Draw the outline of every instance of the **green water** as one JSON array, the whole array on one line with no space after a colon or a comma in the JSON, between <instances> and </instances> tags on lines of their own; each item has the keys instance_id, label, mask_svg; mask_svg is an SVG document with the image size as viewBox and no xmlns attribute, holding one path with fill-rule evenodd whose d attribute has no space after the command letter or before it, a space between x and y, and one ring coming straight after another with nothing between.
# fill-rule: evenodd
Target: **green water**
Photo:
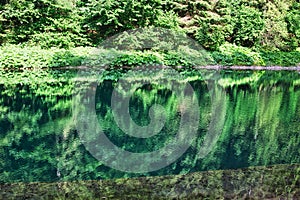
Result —
<instances>
[{"instance_id":1,"label":"green water","mask_svg":"<svg viewBox=\"0 0 300 200\"><path fill-rule=\"evenodd\" d=\"M97 122L109 140L119 148L130 152L143 153L161 149L176 135L180 125L181 116L180 111L186 108L179 103L176 95L165 86L180 83L188 84L194 89L194 94L186 94L196 99L200 105L196 108L199 112L196 136L192 141L188 149L174 162L167 166L152 172L138 173L128 173L114 169L97 159L87 149L79 133L74 114L78 108L78 102L74 104L74 94L79 93L90 87L89 80L82 81L79 88L75 85L77 71L38 71L16 72L0 72L0 183L15 182L89 180L109 179L125 177L183 174L198 171L222 169L229 169L280 164L300 163L300 76L298 72L238 71L220 71L217 78L213 79L213 87L209 87L209 81L204 80L200 71L186 71L180 72L183 79L179 80L171 76L167 78L166 85L158 84L151 78L151 83L143 85L133 92L129 102L130 119L140 126L146 126L150 124L149 109L154 104L161 104L167 113L164 125L156 135L148 138L137 138L124 133L116 122L112 112L111 98L118 81L126 72L120 71L104 71L94 86L95 104L94 109L97 116ZM206 136L212 129L220 134L208 141L214 145L203 155L203 147L206 140ZM129 124L128 116L120 116L122 125ZM130 84L134 84L135 77L133 77ZM135 78L142 80L144 76ZM177 88L184 90L179 84ZM117 107L122 106L120 101Z\"/></svg>"}]
</instances>

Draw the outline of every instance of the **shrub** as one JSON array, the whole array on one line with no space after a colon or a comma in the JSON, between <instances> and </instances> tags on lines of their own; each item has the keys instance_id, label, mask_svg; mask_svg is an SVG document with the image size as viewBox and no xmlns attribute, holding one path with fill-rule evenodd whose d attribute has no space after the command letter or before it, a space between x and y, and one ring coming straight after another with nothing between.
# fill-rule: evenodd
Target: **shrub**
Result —
<instances>
[{"instance_id":1,"label":"shrub","mask_svg":"<svg viewBox=\"0 0 300 200\"><path fill-rule=\"evenodd\" d=\"M83 56L76 56L73 54L68 50L56 50L52 56L52 58L48 65L50 67L58 67L73 66L77 66L81 65L82 61L86 58Z\"/></svg>"},{"instance_id":2,"label":"shrub","mask_svg":"<svg viewBox=\"0 0 300 200\"><path fill-rule=\"evenodd\" d=\"M82 65L96 67L129 67L142 66L163 65L175 67L178 66L187 67L211 65L217 63L223 65L271 65L292 66L300 64L300 51L286 52L273 52L265 51L257 52L248 48L225 43L216 51L211 54L205 51L191 49L187 49L186 46L181 46L175 51L170 50L164 51L145 50L143 51L138 50L132 51L124 51L112 49L99 49L91 47L79 47L67 49L52 48L50 49L43 49L37 46L33 47L17 45L8 45L0 47L0 68L11 69L44 68L50 68L70 66L78 66Z\"/></svg>"},{"instance_id":3,"label":"shrub","mask_svg":"<svg viewBox=\"0 0 300 200\"><path fill-rule=\"evenodd\" d=\"M280 66L295 66L300 64L300 53L299 51L287 52L279 52L262 51L261 54L262 57L267 66L279 65Z\"/></svg>"},{"instance_id":4,"label":"shrub","mask_svg":"<svg viewBox=\"0 0 300 200\"><path fill-rule=\"evenodd\" d=\"M81 47L73 48L69 50L55 48L47 49L42 49L41 47L37 46L34 47L17 45L5 45L0 48L0 68L14 69L38 68L58 67L73 66L78 66L82 64L91 54L94 48L85 48Z\"/></svg>"},{"instance_id":5,"label":"shrub","mask_svg":"<svg viewBox=\"0 0 300 200\"><path fill-rule=\"evenodd\" d=\"M208 24L204 22L200 21L201 26L202 27L198 29L195 36L196 40L204 47L207 49L212 50L217 50L219 46L221 46L225 41L224 32L224 28L221 26Z\"/></svg>"},{"instance_id":6,"label":"shrub","mask_svg":"<svg viewBox=\"0 0 300 200\"><path fill-rule=\"evenodd\" d=\"M289 45L291 50L295 50L296 48L300 46L300 2L294 2L289 11L287 14L286 19L288 31L290 35L291 39Z\"/></svg>"},{"instance_id":7,"label":"shrub","mask_svg":"<svg viewBox=\"0 0 300 200\"><path fill-rule=\"evenodd\" d=\"M232 32L232 27L229 23L231 19L230 12L227 2L220 1L214 6L202 8L199 12L195 17L197 21L197 25L198 27L195 34L195 38L201 45L207 49L212 50L217 50L221 45L225 43L226 39L229 37Z\"/></svg>"},{"instance_id":8,"label":"shrub","mask_svg":"<svg viewBox=\"0 0 300 200\"><path fill-rule=\"evenodd\" d=\"M19 1L12 0L4 2L0 14L0 44L9 43L17 44L27 42L49 48L54 46L61 47L71 47L81 45L85 45L86 41L85 37L82 33L81 23L82 19L79 15L74 1L65 1L69 3L59 1L47 0L25 0Z\"/></svg>"},{"instance_id":9,"label":"shrub","mask_svg":"<svg viewBox=\"0 0 300 200\"><path fill-rule=\"evenodd\" d=\"M241 5L243 6L239 7L235 10L233 12L234 17L232 17L231 23L233 27L233 31L232 40L235 44L240 45L247 47L251 47L258 43L261 36L262 31L264 27L264 22L262 18L262 13L257 9L247 6Z\"/></svg>"},{"instance_id":10,"label":"shrub","mask_svg":"<svg viewBox=\"0 0 300 200\"><path fill-rule=\"evenodd\" d=\"M239 46L228 43L226 43L220 47L218 51L212 53L212 55L215 61L220 64L225 65L265 65L264 61L261 57L259 53L255 52L250 49L246 47Z\"/></svg>"},{"instance_id":11,"label":"shrub","mask_svg":"<svg viewBox=\"0 0 300 200\"><path fill-rule=\"evenodd\" d=\"M137 1L119 0L121 1L89 0L84 6L82 12L83 17L84 15L84 27L89 30L90 34L94 41L94 43L98 43L105 38L124 31L136 28L143 27L150 25L154 25L160 14L161 6L161 0L147 0Z\"/></svg>"},{"instance_id":12,"label":"shrub","mask_svg":"<svg viewBox=\"0 0 300 200\"><path fill-rule=\"evenodd\" d=\"M164 55L164 65L169 66L178 66L189 67L193 66L192 63L187 61L183 56L178 54L179 53L173 52L169 52Z\"/></svg>"},{"instance_id":13,"label":"shrub","mask_svg":"<svg viewBox=\"0 0 300 200\"><path fill-rule=\"evenodd\" d=\"M117 67L131 66L154 65L162 64L162 60L161 56L157 53L149 52L145 52L135 51L133 52L127 52L115 58L110 64L110 66Z\"/></svg>"},{"instance_id":14,"label":"shrub","mask_svg":"<svg viewBox=\"0 0 300 200\"><path fill-rule=\"evenodd\" d=\"M0 68L7 68L11 69L24 68L40 68L47 67L50 62L52 58L52 54L50 51L44 50L39 47L22 47L19 45L7 45L0 48Z\"/></svg>"},{"instance_id":15,"label":"shrub","mask_svg":"<svg viewBox=\"0 0 300 200\"><path fill-rule=\"evenodd\" d=\"M236 65L246 65L267 66L295 66L300 64L300 51L287 52L273 51L262 51L257 52L245 47L238 46L227 43L219 47L219 51L212 52L212 56L217 63L223 65L227 66Z\"/></svg>"},{"instance_id":16,"label":"shrub","mask_svg":"<svg viewBox=\"0 0 300 200\"><path fill-rule=\"evenodd\" d=\"M91 45L87 38L83 37L85 36L80 37L76 34L70 33L69 32L59 33L46 32L44 33L38 33L31 36L27 43L28 45L32 46L34 45L39 46L43 48L57 47L58 48L64 48L68 49L76 46L85 45Z\"/></svg>"},{"instance_id":17,"label":"shrub","mask_svg":"<svg viewBox=\"0 0 300 200\"><path fill-rule=\"evenodd\" d=\"M285 16L287 12L287 5L281 1L276 1L274 2L268 1L264 7L265 11L264 12L264 17L265 25L261 39L261 45L264 49L269 51L284 50L288 50L289 46L288 42L289 36L287 28L287 24L285 20Z\"/></svg>"},{"instance_id":18,"label":"shrub","mask_svg":"<svg viewBox=\"0 0 300 200\"><path fill-rule=\"evenodd\" d=\"M175 12L171 11L167 11L167 12L160 10L158 12L158 16L156 20L154 21L154 25L157 27L167 28L169 29L173 29L175 30L180 29L178 18L177 14Z\"/></svg>"}]
</instances>

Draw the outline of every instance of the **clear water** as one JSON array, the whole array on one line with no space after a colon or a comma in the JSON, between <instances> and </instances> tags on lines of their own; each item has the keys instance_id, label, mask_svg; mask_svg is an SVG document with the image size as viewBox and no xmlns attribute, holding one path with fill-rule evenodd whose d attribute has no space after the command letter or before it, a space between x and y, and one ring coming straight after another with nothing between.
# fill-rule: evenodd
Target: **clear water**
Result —
<instances>
[{"instance_id":1,"label":"clear water","mask_svg":"<svg viewBox=\"0 0 300 200\"><path fill-rule=\"evenodd\" d=\"M92 87L86 79L86 85L81 82L79 90L75 83L76 71L29 71L27 72L1 72L0 91L0 182L4 183L11 182L90 180L109 179L126 177L183 174L196 171L243 168L248 166L300 163L300 75L296 72L240 71L218 71L219 77L214 82L213 87L209 87L209 81L204 81L199 72L195 71L189 71L181 72L182 80L177 80L173 76L165 77L167 84L158 84L153 79L148 83L137 88L129 99L129 114L131 120L138 126L147 126L152 122L149 113L150 107L155 104L161 104L165 111L165 122L159 132L151 137L145 138L138 138L126 134L120 126L127 126L130 121L127 116L119 116L121 125L116 123L112 110L112 95L117 86L117 80L127 72L121 71L113 71L105 72L103 76L97 80L97 84ZM107 137L116 147L130 152L145 153L159 150L175 137L181 125L182 112L189 104L179 104L177 97L167 85L177 82L188 84L193 88L194 94L187 94L197 99L199 106L195 109L199 111L197 129L196 134L190 145L179 158L167 166L154 171L141 173L124 172L113 168L96 158L88 149L80 136L74 115L78 106L74 106L74 94L89 88L94 90L95 103L94 108L98 123ZM209 141L212 146L205 152L203 147L207 141L206 136L214 129L218 135ZM119 155L111 155L112 163ZM156 110L153 115L158 116ZM134 84L134 79L129 83ZM118 91L121 96L123 91Z\"/></svg>"}]
</instances>

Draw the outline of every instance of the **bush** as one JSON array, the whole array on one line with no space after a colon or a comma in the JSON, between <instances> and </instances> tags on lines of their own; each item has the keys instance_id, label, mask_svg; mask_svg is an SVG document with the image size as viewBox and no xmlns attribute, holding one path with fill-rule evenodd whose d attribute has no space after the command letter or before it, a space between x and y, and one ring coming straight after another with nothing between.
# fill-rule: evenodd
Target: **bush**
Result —
<instances>
[{"instance_id":1,"label":"bush","mask_svg":"<svg viewBox=\"0 0 300 200\"><path fill-rule=\"evenodd\" d=\"M268 1L264 7L265 11L264 12L264 17L265 25L263 33L261 39L261 44L262 48L269 51L288 50L289 48L289 44L288 42L289 38L289 34L287 28L287 24L285 20L285 16L287 12L288 7L285 2L281 1L276 1L274 2Z\"/></svg>"},{"instance_id":2,"label":"bush","mask_svg":"<svg viewBox=\"0 0 300 200\"><path fill-rule=\"evenodd\" d=\"M52 56L53 55L50 51L44 50L39 47L22 47L19 45L6 45L6 46L0 48L0 68L16 69L21 68L40 68L47 67L50 62L51 62Z\"/></svg>"},{"instance_id":3,"label":"bush","mask_svg":"<svg viewBox=\"0 0 300 200\"><path fill-rule=\"evenodd\" d=\"M231 35L232 31L232 27L230 23L231 18L230 13L228 2L220 1L214 6L213 5L209 6L206 6L197 12L199 12L195 17L196 22L198 27L194 36L197 41L205 48L211 50L217 50L221 45L225 43L226 39Z\"/></svg>"},{"instance_id":4,"label":"bush","mask_svg":"<svg viewBox=\"0 0 300 200\"><path fill-rule=\"evenodd\" d=\"M69 3L64 3L59 1L47 0L24 0L20 1L10 0L3 3L0 14L0 44L8 43L17 44L27 42L49 48L54 46L59 47L67 47L67 48L75 46L85 45L87 41L83 33L81 25L82 18L79 15L74 1L65 1Z\"/></svg>"},{"instance_id":5,"label":"bush","mask_svg":"<svg viewBox=\"0 0 300 200\"><path fill-rule=\"evenodd\" d=\"M292 0L288 1L282 0L271 1L259 0L220 0L216 1L204 0L192 0L188 1L180 0L142 0L138 1L126 0L71 0L6 0L0 3L0 46L6 43L36 45L45 48L57 47L62 48L71 48L79 46L96 46L107 38L123 31L152 26L167 28L184 31L206 48L215 51L226 42L247 47L261 47L265 50L272 51L278 50L285 51L294 51L300 44L300 1Z\"/></svg>"},{"instance_id":6,"label":"bush","mask_svg":"<svg viewBox=\"0 0 300 200\"><path fill-rule=\"evenodd\" d=\"M31 36L27 43L28 45L32 46L34 45L39 46L43 48L52 48L50 47L64 48L68 49L74 47L82 45L91 45L87 38L83 37L85 36L80 37L76 34L70 33L69 32L59 33L45 32L47 33L38 33Z\"/></svg>"},{"instance_id":7,"label":"bush","mask_svg":"<svg viewBox=\"0 0 300 200\"><path fill-rule=\"evenodd\" d=\"M245 47L238 46L227 43L219 47L219 51L212 52L212 56L217 63L223 65L227 66L238 65L242 66L243 65L270 66L295 66L300 64L300 51L287 52L273 51L262 51L257 52Z\"/></svg>"},{"instance_id":8,"label":"bush","mask_svg":"<svg viewBox=\"0 0 300 200\"><path fill-rule=\"evenodd\" d=\"M206 22L200 21L199 23L201 24L201 28L198 29L195 36L196 39L200 44L201 45L207 49L212 50L217 50L224 42L225 44L224 29L222 26L207 24Z\"/></svg>"},{"instance_id":9,"label":"bush","mask_svg":"<svg viewBox=\"0 0 300 200\"><path fill-rule=\"evenodd\" d=\"M161 56L157 53L149 52L145 52L135 51L133 52L127 52L115 58L110 64L110 66L114 67L118 67L131 66L129 67L136 66L141 66L150 65L150 66L162 64L162 60Z\"/></svg>"},{"instance_id":10,"label":"bush","mask_svg":"<svg viewBox=\"0 0 300 200\"><path fill-rule=\"evenodd\" d=\"M55 48L47 49L43 49L38 46L33 47L17 45L7 45L0 48L0 68L13 69L39 68L65 67L66 66L78 66L82 64L84 60L86 60L90 55L94 48L87 48L79 47L68 50Z\"/></svg>"},{"instance_id":11,"label":"bush","mask_svg":"<svg viewBox=\"0 0 300 200\"><path fill-rule=\"evenodd\" d=\"M159 10L158 12L158 16L156 20L154 22L154 26L159 27L170 29L176 30L180 29L178 18L178 17L176 13L172 11L164 12L166 11Z\"/></svg>"},{"instance_id":12,"label":"bush","mask_svg":"<svg viewBox=\"0 0 300 200\"><path fill-rule=\"evenodd\" d=\"M193 65L193 64L185 59L185 57L175 52L169 52L164 55L164 65L168 66L177 67L175 66L192 67Z\"/></svg>"},{"instance_id":13,"label":"bush","mask_svg":"<svg viewBox=\"0 0 300 200\"><path fill-rule=\"evenodd\" d=\"M52 56L52 58L48 65L48 67L57 67L74 66L80 66L82 62L85 58L84 56L75 56L75 55L70 52L72 51L66 50L56 50Z\"/></svg>"},{"instance_id":14,"label":"bush","mask_svg":"<svg viewBox=\"0 0 300 200\"><path fill-rule=\"evenodd\" d=\"M58 48L44 49L38 46L34 47L15 45L8 45L0 47L0 68L11 69L51 68L71 66L78 66L82 65L96 67L126 67L162 65L175 67L180 66L185 67L204 66L214 64L229 65L267 65L294 66L300 64L300 51L286 52L271 52L265 51L257 52L247 48L226 43L219 48L219 51L212 52L211 54L205 51L190 49L188 49L184 46L179 48L175 51L160 51L148 50L142 51L138 50L134 51L123 51L111 49L99 49L91 47L81 47L71 48L67 50Z\"/></svg>"},{"instance_id":15,"label":"bush","mask_svg":"<svg viewBox=\"0 0 300 200\"><path fill-rule=\"evenodd\" d=\"M220 47L218 51L212 53L214 60L218 63L222 65L229 65L227 66L236 65L265 65L265 63L260 54L251 50L250 48L235 45L228 43L226 43Z\"/></svg>"},{"instance_id":16,"label":"bush","mask_svg":"<svg viewBox=\"0 0 300 200\"><path fill-rule=\"evenodd\" d=\"M242 5L242 6L233 11L235 17L232 17L231 23L234 28L233 31L232 40L235 44L240 45L247 47L251 47L258 43L260 39L262 31L264 27L264 22L262 18L262 13L257 9L247 6Z\"/></svg>"},{"instance_id":17,"label":"bush","mask_svg":"<svg viewBox=\"0 0 300 200\"><path fill-rule=\"evenodd\" d=\"M108 37L124 31L145 26L154 25L161 13L161 0L145 0L137 1L119 0L121 1L89 0L83 7L82 14L84 17L84 28L88 29L94 43L98 44L102 40Z\"/></svg>"},{"instance_id":18,"label":"bush","mask_svg":"<svg viewBox=\"0 0 300 200\"><path fill-rule=\"evenodd\" d=\"M262 51L261 53L261 57L262 57L267 66L279 65L280 66L295 66L300 65L300 53L299 51L287 52L274 52Z\"/></svg>"},{"instance_id":19,"label":"bush","mask_svg":"<svg viewBox=\"0 0 300 200\"><path fill-rule=\"evenodd\" d=\"M290 49L293 50L300 46L300 2L294 2L289 11L287 14L286 19L288 31L290 35L291 38L290 43Z\"/></svg>"}]
</instances>

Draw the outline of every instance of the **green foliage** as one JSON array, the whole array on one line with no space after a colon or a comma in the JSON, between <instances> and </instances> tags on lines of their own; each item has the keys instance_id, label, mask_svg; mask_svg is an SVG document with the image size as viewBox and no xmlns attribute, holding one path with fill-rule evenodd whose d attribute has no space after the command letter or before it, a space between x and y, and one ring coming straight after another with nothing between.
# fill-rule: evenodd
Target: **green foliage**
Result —
<instances>
[{"instance_id":1,"label":"green foliage","mask_svg":"<svg viewBox=\"0 0 300 200\"><path fill-rule=\"evenodd\" d=\"M26 46L24 47L20 45L7 45L0 48L0 68L12 69L29 68L50 68L57 67L74 66L78 66L82 64L84 60L86 60L95 49L94 48L82 47L72 48L68 50L55 48L47 49L43 49L38 46Z\"/></svg>"},{"instance_id":2,"label":"green foliage","mask_svg":"<svg viewBox=\"0 0 300 200\"><path fill-rule=\"evenodd\" d=\"M173 11L167 11L167 12L163 10L159 10L158 13L157 19L154 21L153 25L157 27L167 28L169 29L173 29L175 30L180 29L179 24L179 22L177 14Z\"/></svg>"},{"instance_id":3,"label":"green foliage","mask_svg":"<svg viewBox=\"0 0 300 200\"><path fill-rule=\"evenodd\" d=\"M236 44L241 45L247 47L251 47L258 43L260 39L262 31L264 27L264 22L262 18L262 13L257 9L247 6L242 5L242 6L233 11L233 15L231 23L234 28L233 29L232 41Z\"/></svg>"},{"instance_id":4,"label":"green foliage","mask_svg":"<svg viewBox=\"0 0 300 200\"><path fill-rule=\"evenodd\" d=\"M41 33L33 34L30 38L28 42L25 42L30 46L39 46L43 48L55 47L68 49L79 45L91 45L91 43L87 39L82 36L82 38L80 35L68 32L54 33L56 32L47 32L45 33Z\"/></svg>"},{"instance_id":5,"label":"green foliage","mask_svg":"<svg viewBox=\"0 0 300 200\"><path fill-rule=\"evenodd\" d=\"M178 0L171 4L170 9L173 9L180 17L181 26L193 37L197 39L201 45L210 50L215 50L226 41L232 43L238 44L247 47L257 46L269 50L281 50L288 51L293 50L299 45L299 41L291 27L297 27L298 17L297 1L290 0L288 1L279 0L274 2L261 0L248 1L244 0L239 0L235 1L229 0L221 0L216 2L203 0L199 1L182 1Z\"/></svg>"},{"instance_id":6,"label":"green foliage","mask_svg":"<svg viewBox=\"0 0 300 200\"><path fill-rule=\"evenodd\" d=\"M57 67L74 66L82 66L80 65L98 67L130 67L141 66L162 65L175 67L180 66L185 68L189 67L211 65L217 64L230 66L231 65L246 65L269 66L277 65L282 66L292 66L299 65L300 61L300 51L286 52L259 51L240 46L225 43L216 51L210 53L197 51L183 47L179 47L177 51L155 51L151 50L141 51L123 51L110 49L100 49L89 47L79 47L67 49L60 49L56 48L46 49L36 46L35 47L16 45L7 45L0 48L0 68L11 69L53 68Z\"/></svg>"},{"instance_id":7,"label":"green foliage","mask_svg":"<svg viewBox=\"0 0 300 200\"><path fill-rule=\"evenodd\" d=\"M164 55L164 65L169 66L173 66L175 67L180 66L187 67L191 67L193 66L192 63L185 59L187 58L183 56L185 55L181 55L175 52L169 52Z\"/></svg>"},{"instance_id":8,"label":"green foliage","mask_svg":"<svg viewBox=\"0 0 300 200\"><path fill-rule=\"evenodd\" d=\"M299 51L286 52L274 51L253 50L249 48L244 47L230 44L231 43L226 43L220 47L218 51L212 52L212 56L216 62L216 63L227 66L237 65L240 66L246 65L265 66L296 66L300 64L300 55Z\"/></svg>"},{"instance_id":9,"label":"green foliage","mask_svg":"<svg viewBox=\"0 0 300 200\"><path fill-rule=\"evenodd\" d=\"M259 65L257 66L265 65L265 63L259 53L255 52L248 48L230 44L231 43L226 43L220 47L218 51L213 52L212 55L215 61L220 64L223 65L229 65L227 66L234 65Z\"/></svg>"},{"instance_id":10,"label":"green foliage","mask_svg":"<svg viewBox=\"0 0 300 200\"><path fill-rule=\"evenodd\" d=\"M50 62L51 62L51 58L53 53L49 51L41 49L40 47L24 47L24 48L18 45L9 45L2 47L0 50L0 68L16 69L23 68L40 68L47 67Z\"/></svg>"},{"instance_id":11,"label":"green foliage","mask_svg":"<svg viewBox=\"0 0 300 200\"><path fill-rule=\"evenodd\" d=\"M24 0L20 1L10 0L3 5L3 10L0 14L0 41L17 44L27 42L34 44L38 44L46 48L55 46L62 47L71 47L89 43L83 34L80 26L81 20L77 9L74 9L76 5L72 3L63 3L53 0Z\"/></svg>"},{"instance_id":12,"label":"green foliage","mask_svg":"<svg viewBox=\"0 0 300 200\"><path fill-rule=\"evenodd\" d=\"M247 47L254 46L269 51L279 50L286 51L292 51L299 47L299 2L295 0L279 0L275 1L255 0L251 1L241 0L221 0L217 1L201 0L184 1L180 0L145 0L139 1L123 0L119 1L115 0L106 1L90 0L67 1L61 0L24 0L20 1L8 0L1 3L0 24L0 44L11 43L16 44L23 43L40 46L44 48L56 47L63 48L70 48L78 46L96 46L109 37L121 32L128 30L150 26L154 26L183 31L196 40L208 50L216 50L226 42Z\"/></svg>"},{"instance_id":13,"label":"green foliage","mask_svg":"<svg viewBox=\"0 0 300 200\"><path fill-rule=\"evenodd\" d=\"M264 6L264 17L265 25L263 33L261 39L261 45L264 49L272 51L277 50L287 50L290 48L288 43L289 37L287 26L287 24L285 20L286 14L287 14L289 5L284 1L282 0L278 0L280 1L268 1Z\"/></svg>"},{"instance_id":14,"label":"green foliage","mask_svg":"<svg viewBox=\"0 0 300 200\"><path fill-rule=\"evenodd\" d=\"M196 66L194 62L193 56L195 57L200 55L199 53L197 54L186 56L185 53L170 51L166 52L142 51L111 51L105 50L107 51L100 50L97 54L93 55L96 58L92 59L93 58L87 59L84 63L84 65L93 66L112 67L123 68L129 67L160 66L162 65L175 67L179 66L187 68L188 67Z\"/></svg>"},{"instance_id":15,"label":"green foliage","mask_svg":"<svg viewBox=\"0 0 300 200\"><path fill-rule=\"evenodd\" d=\"M205 7L198 11L198 13L194 18L198 19L198 25L199 27L196 32L195 37L200 44L206 48L211 50L215 50L219 48L226 41L247 47L251 47L258 43L260 39L261 33L264 27L264 23L262 13L256 7L246 6L239 1L234 2L222 0L217 2L217 4Z\"/></svg>"},{"instance_id":16,"label":"green foliage","mask_svg":"<svg viewBox=\"0 0 300 200\"><path fill-rule=\"evenodd\" d=\"M49 67L55 67L74 66L79 66L83 64L91 55L94 50L95 52L95 48L83 47L75 47L77 48L72 48L68 50L62 49L53 48L48 50L49 51L52 53L51 61L48 66Z\"/></svg>"},{"instance_id":17,"label":"green foliage","mask_svg":"<svg viewBox=\"0 0 300 200\"><path fill-rule=\"evenodd\" d=\"M132 29L152 25L160 21L157 21L158 17L161 13L161 0L152 0L132 1L128 0L114 1L107 1L103 0L99 1L95 0L89 0L84 6L82 10L84 17L84 27L89 31L90 35L93 39L96 44L103 39L107 37L115 34L120 32Z\"/></svg>"},{"instance_id":18,"label":"green foliage","mask_svg":"<svg viewBox=\"0 0 300 200\"><path fill-rule=\"evenodd\" d=\"M151 66L161 64L162 60L161 62L160 56L161 55L149 52L141 52L135 51L137 52L125 53L122 55L115 58L110 65L110 66L119 67L126 67L131 66L129 67L136 66Z\"/></svg>"},{"instance_id":19,"label":"green foliage","mask_svg":"<svg viewBox=\"0 0 300 200\"><path fill-rule=\"evenodd\" d=\"M286 16L286 19L288 31L291 37L290 45L293 50L300 46L300 2L294 2L292 6L289 9L289 11Z\"/></svg>"},{"instance_id":20,"label":"green foliage","mask_svg":"<svg viewBox=\"0 0 300 200\"><path fill-rule=\"evenodd\" d=\"M219 1L217 5L212 5L209 7L204 7L204 11L201 9L195 17L198 21L198 28L195 34L195 37L198 42L206 48L210 50L215 50L225 42L232 32L232 26L230 23L231 18L228 3L223 1Z\"/></svg>"},{"instance_id":21,"label":"green foliage","mask_svg":"<svg viewBox=\"0 0 300 200\"><path fill-rule=\"evenodd\" d=\"M299 51L287 52L275 52L263 51L260 53L262 58L266 64L268 66L272 66L276 65L283 66L299 66L300 62L300 53Z\"/></svg>"},{"instance_id":22,"label":"green foliage","mask_svg":"<svg viewBox=\"0 0 300 200\"><path fill-rule=\"evenodd\" d=\"M224 30L222 26L214 25L210 24L200 21L200 24L202 24L201 28L199 28L195 36L198 42L206 48L211 50L215 50L225 42L224 34Z\"/></svg>"},{"instance_id":23,"label":"green foliage","mask_svg":"<svg viewBox=\"0 0 300 200\"><path fill-rule=\"evenodd\" d=\"M43 49L37 46L35 47L23 47L19 45L7 45L0 48L0 68L10 69L39 68L50 68L70 66L77 66L84 65L88 66L117 67L129 67L150 65L163 65L175 66L179 65L184 66L192 66L191 62L187 63L189 58L179 52L171 52L167 53L150 51L124 51L108 50L84 47L80 47L68 49L69 50L55 48L47 49ZM198 56L198 54L193 56Z\"/></svg>"}]
</instances>

